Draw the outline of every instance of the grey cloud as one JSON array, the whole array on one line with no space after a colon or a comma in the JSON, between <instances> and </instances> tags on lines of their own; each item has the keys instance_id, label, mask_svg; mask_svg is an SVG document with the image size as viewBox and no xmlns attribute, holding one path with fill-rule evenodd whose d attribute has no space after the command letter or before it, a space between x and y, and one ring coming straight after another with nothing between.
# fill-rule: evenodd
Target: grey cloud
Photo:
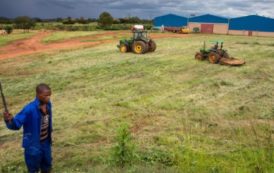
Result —
<instances>
[{"instance_id":1,"label":"grey cloud","mask_svg":"<svg viewBox=\"0 0 274 173\"><path fill-rule=\"evenodd\" d=\"M106 11L110 12L115 17L137 16L141 18L151 18L169 13L174 13L179 15L188 16L191 14L201 15L202 14L211 14L228 17L233 17L254 14L264 15L270 17L274 17L274 9L273 11L274 1L270 0L221 0L223 1L210 0L139 0L135 1L129 0L0 0L0 16L14 17L20 15L27 15L39 17L63 17L65 16L78 17L82 16L87 17L98 17L101 12Z\"/></svg>"},{"instance_id":2,"label":"grey cloud","mask_svg":"<svg viewBox=\"0 0 274 173\"><path fill-rule=\"evenodd\" d=\"M38 6L44 6L42 7L46 6L49 7L54 6L58 6L62 8L69 9L73 9L76 7L72 4L74 3L69 3L62 1L50 0L46 0L48 1L40 1L36 2Z\"/></svg>"}]
</instances>

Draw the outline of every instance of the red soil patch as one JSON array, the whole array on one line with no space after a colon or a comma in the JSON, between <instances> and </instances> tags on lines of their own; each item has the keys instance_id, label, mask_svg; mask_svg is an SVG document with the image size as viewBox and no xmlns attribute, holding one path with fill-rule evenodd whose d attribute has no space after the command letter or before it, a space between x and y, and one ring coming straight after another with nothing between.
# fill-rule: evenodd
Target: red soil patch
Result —
<instances>
[{"instance_id":1,"label":"red soil patch","mask_svg":"<svg viewBox=\"0 0 274 173\"><path fill-rule=\"evenodd\" d=\"M170 33L151 33L150 35L152 39L156 39L167 38L185 38L189 36L189 34L184 34Z\"/></svg>"},{"instance_id":2,"label":"red soil patch","mask_svg":"<svg viewBox=\"0 0 274 173\"><path fill-rule=\"evenodd\" d=\"M13 58L19 56L28 55L36 53L41 53L69 49L74 49L84 47L91 47L107 43L116 42L118 43L120 36L126 37L130 37L131 33L126 31L113 32L106 32L89 36L74 38L53 43L46 44L41 42L44 38L54 32L40 32L30 38L14 42L1 48L0 49L0 59ZM187 35L168 33L163 34L161 33L151 33L150 35L152 39L169 38L183 38ZM103 38L109 36L113 38Z\"/></svg>"}]
</instances>

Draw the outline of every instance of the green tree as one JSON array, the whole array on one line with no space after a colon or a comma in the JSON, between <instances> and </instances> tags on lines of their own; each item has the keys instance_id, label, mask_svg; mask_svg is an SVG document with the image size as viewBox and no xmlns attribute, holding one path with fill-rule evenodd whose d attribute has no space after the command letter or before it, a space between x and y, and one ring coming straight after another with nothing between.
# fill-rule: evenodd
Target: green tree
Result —
<instances>
[{"instance_id":1,"label":"green tree","mask_svg":"<svg viewBox=\"0 0 274 173\"><path fill-rule=\"evenodd\" d=\"M110 13L106 12L104 12L100 14L98 22L101 26L106 27L107 26L111 26L113 23L113 18Z\"/></svg>"},{"instance_id":2,"label":"green tree","mask_svg":"<svg viewBox=\"0 0 274 173\"><path fill-rule=\"evenodd\" d=\"M21 29L28 30L34 27L35 26L35 22L30 18L26 16L21 16L16 18L15 17L14 24L15 22L15 26L17 29Z\"/></svg>"},{"instance_id":3,"label":"green tree","mask_svg":"<svg viewBox=\"0 0 274 173\"><path fill-rule=\"evenodd\" d=\"M66 17L68 18L64 19L62 23L65 24L74 24L75 23L75 19L74 21L71 17Z\"/></svg>"},{"instance_id":4,"label":"green tree","mask_svg":"<svg viewBox=\"0 0 274 173\"><path fill-rule=\"evenodd\" d=\"M129 17L128 19L128 23L132 23L133 25L133 23L138 24L136 23L141 23L141 20L137 17Z\"/></svg>"},{"instance_id":5,"label":"green tree","mask_svg":"<svg viewBox=\"0 0 274 173\"><path fill-rule=\"evenodd\" d=\"M0 23L3 24L11 24L12 22L12 20L8 18L4 17L0 17Z\"/></svg>"},{"instance_id":6,"label":"green tree","mask_svg":"<svg viewBox=\"0 0 274 173\"><path fill-rule=\"evenodd\" d=\"M81 18L77 19L77 23L82 24L87 24L88 22L89 21L84 19L86 18L83 17L79 17Z\"/></svg>"}]
</instances>

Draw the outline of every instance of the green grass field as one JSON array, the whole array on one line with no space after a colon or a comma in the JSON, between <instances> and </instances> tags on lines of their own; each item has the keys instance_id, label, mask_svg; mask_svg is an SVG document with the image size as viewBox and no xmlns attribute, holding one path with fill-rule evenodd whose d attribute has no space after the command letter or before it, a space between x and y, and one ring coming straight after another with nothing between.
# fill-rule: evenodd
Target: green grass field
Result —
<instances>
[{"instance_id":1,"label":"green grass field","mask_svg":"<svg viewBox=\"0 0 274 173\"><path fill-rule=\"evenodd\" d=\"M14 32L13 30L13 33L9 35L1 35L0 38L0 47L1 47L7 44L17 40L28 38L34 35L35 33L34 31L28 32L24 32L15 30Z\"/></svg>"},{"instance_id":2,"label":"green grass field","mask_svg":"<svg viewBox=\"0 0 274 173\"><path fill-rule=\"evenodd\" d=\"M220 173L274 173L273 161L274 101L274 38L213 35L193 35L185 38L168 38L156 40L157 48L156 52L143 55L138 55L131 53L121 54L117 49L116 44L107 44L96 47L52 54L42 54L4 60L0 61L0 77L9 105L10 111L14 114L19 111L23 106L34 98L34 87L41 82L49 83L53 91L52 97L54 117L54 143L53 147L54 171L59 173L92 172L147 172ZM22 132L13 132L6 129L2 120L0 126L0 172L24 172L25 168L21 146ZM226 48L232 56L244 59L248 63L241 67L231 67L211 64L194 60L194 55L202 46L204 40L224 40ZM111 165L111 151L116 142L117 129L124 123L129 125L135 147L136 161L132 164L122 168Z\"/></svg>"}]
</instances>

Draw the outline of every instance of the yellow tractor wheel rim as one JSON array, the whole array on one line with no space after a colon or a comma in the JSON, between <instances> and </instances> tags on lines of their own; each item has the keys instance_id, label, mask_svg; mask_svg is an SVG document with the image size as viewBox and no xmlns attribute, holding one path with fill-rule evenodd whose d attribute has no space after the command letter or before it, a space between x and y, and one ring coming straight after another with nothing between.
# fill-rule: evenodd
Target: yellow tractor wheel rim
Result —
<instances>
[{"instance_id":1,"label":"yellow tractor wheel rim","mask_svg":"<svg viewBox=\"0 0 274 173\"><path fill-rule=\"evenodd\" d=\"M127 51L127 47L124 45L120 47L120 52L125 53Z\"/></svg>"},{"instance_id":2,"label":"yellow tractor wheel rim","mask_svg":"<svg viewBox=\"0 0 274 173\"><path fill-rule=\"evenodd\" d=\"M211 63L215 63L215 59L216 59L214 55L211 55L210 57L210 61Z\"/></svg>"},{"instance_id":3,"label":"yellow tractor wheel rim","mask_svg":"<svg viewBox=\"0 0 274 173\"><path fill-rule=\"evenodd\" d=\"M142 46L140 45L136 45L135 48L136 53L141 53L142 51Z\"/></svg>"}]
</instances>

